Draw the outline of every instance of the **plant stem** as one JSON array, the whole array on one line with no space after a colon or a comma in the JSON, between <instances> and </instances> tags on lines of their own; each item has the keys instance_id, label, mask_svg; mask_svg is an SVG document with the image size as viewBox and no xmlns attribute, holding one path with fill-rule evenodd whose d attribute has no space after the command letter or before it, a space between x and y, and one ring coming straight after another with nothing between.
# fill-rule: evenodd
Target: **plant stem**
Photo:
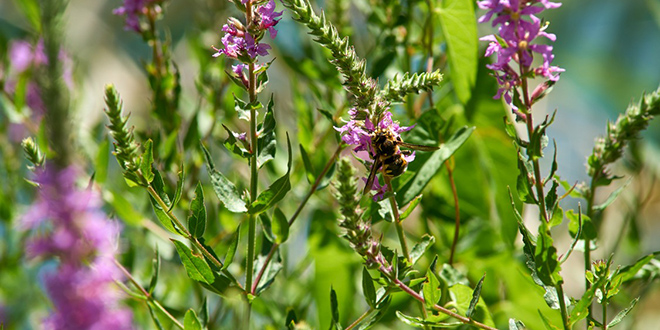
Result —
<instances>
[{"instance_id":1,"label":"plant stem","mask_svg":"<svg viewBox=\"0 0 660 330\"><path fill-rule=\"evenodd\" d=\"M444 307L435 304L432 308L438 311L454 318L465 324L468 324L482 329L493 330L497 330L497 329L484 324L456 313ZM425 302L424 298L418 293L409 287L404 283L392 275L391 272L386 269L382 264L379 268L379 271L405 292L423 304Z\"/></svg>"},{"instance_id":2,"label":"plant stem","mask_svg":"<svg viewBox=\"0 0 660 330\"><path fill-rule=\"evenodd\" d=\"M115 259L114 262L116 266L120 269L133 285L144 295L148 302L150 302L159 310L165 315L180 329L184 329L184 326L172 315L156 300L153 297L147 290L143 288L126 268L120 263Z\"/></svg>"},{"instance_id":3,"label":"plant stem","mask_svg":"<svg viewBox=\"0 0 660 330\"><path fill-rule=\"evenodd\" d=\"M329 170L332 165L343 149L343 147L340 143L337 148L333 155L328 161L321 172L317 177L314 183L288 222L289 227L292 225L299 215L311 196L315 193L323 178ZM274 243L271 248L262 267L259 271L257 275L251 288L251 293L254 294L259 283L264 273L266 268L274 255L274 253L281 244L277 243Z\"/></svg>"},{"instance_id":4,"label":"plant stem","mask_svg":"<svg viewBox=\"0 0 660 330\"><path fill-rule=\"evenodd\" d=\"M607 330L607 304L605 300L604 300L602 304L602 315L603 313L602 319L602 323L603 327L602 328L603 330Z\"/></svg>"},{"instance_id":5,"label":"plant stem","mask_svg":"<svg viewBox=\"0 0 660 330\"><path fill-rule=\"evenodd\" d=\"M374 309L375 308L371 307L369 309L362 314L359 318L355 320L352 324L345 328L345 330L350 330L354 328L355 327L367 317L370 313L374 311Z\"/></svg>"},{"instance_id":6,"label":"plant stem","mask_svg":"<svg viewBox=\"0 0 660 330\"><path fill-rule=\"evenodd\" d=\"M460 221L460 216L459 201L456 187L455 182L453 176L453 171L450 165L446 162L445 164L448 171L448 176L453 195L455 211L455 230L450 252L450 256L448 261L449 265L453 265L454 256L457 243L459 237Z\"/></svg>"},{"instance_id":7,"label":"plant stem","mask_svg":"<svg viewBox=\"0 0 660 330\"><path fill-rule=\"evenodd\" d=\"M562 322L564 330L571 330L570 325L569 323L567 310L565 302L563 288L561 284L557 284L555 287L557 291L561 314L562 320Z\"/></svg>"},{"instance_id":8,"label":"plant stem","mask_svg":"<svg viewBox=\"0 0 660 330\"><path fill-rule=\"evenodd\" d=\"M400 219L399 211L391 183L391 178L383 172L384 181L387 186L387 189L390 195L389 198L391 206L392 211L394 216L394 222L398 237L401 247L403 255L410 264L412 261L409 253L404 231L403 229L402 222Z\"/></svg>"},{"instance_id":9,"label":"plant stem","mask_svg":"<svg viewBox=\"0 0 660 330\"><path fill-rule=\"evenodd\" d=\"M597 187L595 183L598 179L597 174L595 174L591 179L589 191L589 195L587 197L587 215L593 223L593 218L594 212L593 208L594 202L595 191ZM591 240L584 240L584 262L585 272L591 269ZM585 276L585 292L591 288L591 284ZM588 311L588 316L591 316L593 311L592 308L592 304L589 304ZM600 174L600 171L595 172Z\"/></svg>"}]
</instances>

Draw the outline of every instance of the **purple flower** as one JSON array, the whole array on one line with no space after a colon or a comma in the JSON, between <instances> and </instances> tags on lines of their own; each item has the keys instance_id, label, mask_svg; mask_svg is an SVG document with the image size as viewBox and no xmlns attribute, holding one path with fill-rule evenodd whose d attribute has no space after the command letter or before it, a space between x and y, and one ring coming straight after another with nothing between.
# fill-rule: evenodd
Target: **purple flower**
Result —
<instances>
[{"instance_id":1,"label":"purple flower","mask_svg":"<svg viewBox=\"0 0 660 330\"><path fill-rule=\"evenodd\" d=\"M109 329L116 330L133 329L131 322L132 316L129 310L121 308L114 280L121 278L121 274L114 264L119 226L116 222L110 221L100 209L100 196L92 190L80 190L74 185L78 173L73 167L62 170L48 167L35 178L40 187L38 198L21 221L25 229L38 229L36 234L28 241L26 249L29 257L54 258L59 261L58 269L44 275L45 286L49 296L53 303L54 311L45 321L45 329Z\"/></svg>"},{"instance_id":2,"label":"purple flower","mask_svg":"<svg viewBox=\"0 0 660 330\"><path fill-rule=\"evenodd\" d=\"M125 30L132 30L139 33L141 32L140 23L140 17L145 14L148 6L151 3L155 2L157 0L124 0L123 5L113 10L113 14L121 16L125 16Z\"/></svg>"},{"instance_id":3,"label":"purple flower","mask_svg":"<svg viewBox=\"0 0 660 330\"><path fill-rule=\"evenodd\" d=\"M363 120L355 119L361 113L356 109L350 109L349 113L352 119L343 126L335 129L340 132L342 141L349 145L352 145L357 157L367 162L373 163L376 157L376 153L372 145L372 135L377 131L390 131L394 138L398 138L402 132L408 131L415 126L404 127L392 119L392 114L389 110L385 110L382 114L378 124L374 125L368 117ZM373 200L381 199L386 188L378 183L378 180L374 180L374 183L371 189L377 193ZM414 152L403 157L408 162L414 161L415 156ZM362 178L365 182L368 178Z\"/></svg>"},{"instance_id":4,"label":"purple flower","mask_svg":"<svg viewBox=\"0 0 660 330\"><path fill-rule=\"evenodd\" d=\"M257 12L261 20L259 25L262 30L268 29L271 38L274 39L277 34L277 30L273 27L280 21L276 19L282 15L282 11L278 12L274 11L276 6L274 0L270 0L269 2L264 5L257 8Z\"/></svg>"},{"instance_id":5,"label":"purple flower","mask_svg":"<svg viewBox=\"0 0 660 330\"><path fill-rule=\"evenodd\" d=\"M489 42L485 56L496 55L496 61L486 67L495 71L495 76L500 86L495 98L504 97L505 101L514 109L518 109L513 103L513 89L521 85L521 76L525 77L527 74L543 77L552 81L557 81L560 77L556 74L564 71L564 69L550 65L554 58L553 49L551 45L535 43L538 37L542 37L553 43L556 39L556 35L545 32L547 25L541 26L541 20L535 15L546 9L557 8L562 4L543 0L487 0L477 2L480 8L488 11L478 19L481 24L492 20L492 25L498 27L498 36L490 35L479 39ZM532 68L535 53L542 57L542 64L536 68ZM513 67L520 67L517 72Z\"/></svg>"}]
</instances>

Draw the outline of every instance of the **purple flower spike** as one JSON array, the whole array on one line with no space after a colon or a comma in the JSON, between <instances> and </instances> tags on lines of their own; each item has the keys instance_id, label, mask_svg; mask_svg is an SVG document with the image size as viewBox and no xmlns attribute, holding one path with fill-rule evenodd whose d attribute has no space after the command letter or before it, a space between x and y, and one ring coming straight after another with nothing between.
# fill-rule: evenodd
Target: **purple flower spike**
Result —
<instances>
[{"instance_id":1,"label":"purple flower spike","mask_svg":"<svg viewBox=\"0 0 660 330\"><path fill-rule=\"evenodd\" d=\"M274 0L270 0L269 2L262 6L257 9L257 13L261 16L261 21L259 25L261 29L268 29L271 38L274 39L277 34L277 30L274 29L274 26L279 22L278 18L282 15L282 11L278 12L274 11L276 6Z\"/></svg>"},{"instance_id":2,"label":"purple flower spike","mask_svg":"<svg viewBox=\"0 0 660 330\"><path fill-rule=\"evenodd\" d=\"M492 20L492 25L498 27L498 36L490 35L479 39L489 42L485 56L496 55L496 61L486 67L495 71L495 75L500 87L494 98L503 98L514 110L518 109L513 102L512 96L514 89L522 84L521 76L525 77L529 72L534 76L539 76L555 82L560 78L558 74L565 69L550 65L554 58L553 49L551 45L535 43L538 37L542 37L552 42L556 41L556 35L545 32L546 26L541 25L541 20L535 16L544 10L560 7L561 3L551 2L547 0L486 0L477 2L480 8L488 11L478 19L481 24ZM541 56L543 62L537 67L532 67L535 53Z\"/></svg>"},{"instance_id":3,"label":"purple flower spike","mask_svg":"<svg viewBox=\"0 0 660 330\"><path fill-rule=\"evenodd\" d=\"M114 264L119 228L117 223L109 220L100 208L101 201L99 196L94 190L80 190L74 185L78 173L74 168L63 169L47 168L35 179L40 184L39 197L22 220L22 227L29 229L38 229L40 234L32 237L26 245L29 257L56 258L59 262L57 269L44 275L45 286L53 305L54 311L44 322L44 328L56 330L73 329L99 329L126 330L133 329L131 311L121 307L119 303L119 296L114 280L121 278L121 273Z\"/></svg>"}]
</instances>

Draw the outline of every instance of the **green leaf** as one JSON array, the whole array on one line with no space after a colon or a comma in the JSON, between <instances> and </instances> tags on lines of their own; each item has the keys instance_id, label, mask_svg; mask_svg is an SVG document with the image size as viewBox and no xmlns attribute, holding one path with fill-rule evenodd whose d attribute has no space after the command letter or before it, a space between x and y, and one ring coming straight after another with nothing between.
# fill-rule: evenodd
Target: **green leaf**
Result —
<instances>
[{"instance_id":1,"label":"green leaf","mask_svg":"<svg viewBox=\"0 0 660 330\"><path fill-rule=\"evenodd\" d=\"M196 314L194 310L190 309L186 312L186 313L184 317L184 330L203 330L202 325Z\"/></svg>"},{"instance_id":2,"label":"green leaf","mask_svg":"<svg viewBox=\"0 0 660 330\"><path fill-rule=\"evenodd\" d=\"M155 252L157 253L156 254L152 262L152 274L148 288L149 295L150 294L152 294L156 285L158 281L160 269L160 257L158 248L156 248Z\"/></svg>"},{"instance_id":3,"label":"green leaf","mask_svg":"<svg viewBox=\"0 0 660 330\"><path fill-rule=\"evenodd\" d=\"M536 267L537 275L542 282L547 286L553 287L558 284L562 284L563 280L560 274L561 267L558 261L557 250L553 245L553 241L546 223L541 223L539 229L539 233L537 237L537 243L534 255L534 260Z\"/></svg>"},{"instance_id":4,"label":"green leaf","mask_svg":"<svg viewBox=\"0 0 660 330\"><path fill-rule=\"evenodd\" d=\"M212 161L209 151L202 145L201 146L205 155L208 169L214 191L219 199L230 212L238 213L242 213L247 211L246 203L241 198L234 184L229 181L224 175L215 169L215 166Z\"/></svg>"},{"instance_id":5,"label":"green leaf","mask_svg":"<svg viewBox=\"0 0 660 330\"><path fill-rule=\"evenodd\" d=\"M144 178L148 182L146 183L151 183L154 179L154 175L152 170L153 158L153 141L149 138L144 145L144 152L141 157L140 169Z\"/></svg>"},{"instance_id":6,"label":"green leaf","mask_svg":"<svg viewBox=\"0 0 660 330\"><path fill-rule=\"evenodd\" d=\"M116 193L109 190L103 191L103 197L105 201L109 203L116 214L126 223L132 225L138 225L142 222L145 217L133 207L133 205L125 198L123 193Z\"/></svg>"},{"instance_id":7,"label":"green leaf","mask_svg":"<svg viewBox=\"0 0 660 330\"><path fill-rule=\"evenodd\" d=\"M272 220L272 231L274 236L277 243L280 244L284 243L288 239L289 233L289 224L287 218L279 208L275 207Z\"/></svg>"},{"instance_id":8,"label":"green leaf","mask_svg":"<svg viewBox=\"0 0 660 330\"><path fill-rule=\"evenodd\" d=\"M542 320L544 325L545 325L546 329L551 330L560 330L559 328L555 326L542 314L540 310L538 312Z\"/></svg>"},{"instance_id":9,"label":"green leaf","mask_svg":"<svg viewBox=\"0 0 660 330\"><path fill-rule=\"evenodd\" d=\"M473 290L469 286L461 284L455 284L449 288L449 290L452 300L456 307L457 313L465 315L467 312L473 299ZM483 300L479 300L472 314L472 319L479 321L487 325L492 326L494 325L491 315L484 301Z\"/></svg>"},{"instance_id":10,"label":"green leaf","mask_svg":"<svg viewBox=\"0 0 660 330\"><path fill-rule=\"evenodd\" d=\"M422 192L422 191L440 169L446 160L450 158L463 144L474 130L474 127L463 127L458 130L437 150L431 155L421 168L404 186L400 188L397 194L397 199L398 205L406 205Z\"/></svg>"},{"instance_id":11,"label":"green leaf","mask_svg":"<svg viewBox=\"0 0 660 330\"><path fill-rule=\"evenodd\" d=\"M164 329L161 323L157 317L150 303L147 303L148 309L151 317L158 330L164 330Z\"/></svg>"},{"instance_id":12,"label":"green leaf","mask_svg":"<svg viewBox=\"0 0 660 330\"><path fill-rule=\"evenodd\" d=\"M38 0L15 0L14 2L20 10L30 23L32 28L36 31L41 31L41 14L40 5Z\"/></svg>"},{"instance_id":13,"label":"green leaf","mask_svg":"<svg viewBox=\"0 0 660 330\"><path fill-rule=\"evenodd\" d=\"M334 328L338 330L341 330L342 328L339 322L339 314L338 301L337 296L335 290L331 287L330 299L332 320ZM331 329L333 328L332 326Z\"/></svg>"},{"instance_id":14,"label":"green leaf","mask_svg":"<svg viewBox=\"0 0 660 330\"><path fill-rule=\"evenodd\" d=\"M299 145L299 147L304 166L306 171L306 177L309 183L313 183L315 180L316 175L308 155L306 151L302 145Z\"/></svg>"},{"instance_id":15,"label":"green leaf","mask_svg":"<svg viewBox=\"0 0 660 330\"><path fill-rule=\"evenodd\" d=\"M364 267L362 277L362 287L365 298L370 307L376 308L377 298L375 287L373 283L373 280L366 267Z\"/></svg>"},{"instance_id":16,"label":"green leaf","mask_svg":"<svg viewBox=\"0 0 660 330\"><path fill-rule=\"evenodd\" d=\"M473 315L476 307L479 300L482 288L483 282L485 278L486 274L484 272L484 274L475 287L472 296L469 306L466 312L466 317L471 318L472 318Z\"/></svg>"},{"instance_id":17,"label":"green leaf","mask_svg":"<svg viewBox=\"0 0 660 330\"><path fill-rule=\"evenodd\" d=\"M260 168L266 163L274 158L276 153L276 148L275 131L276 123L273 111L273 98L272 95L267 105L267 111L266 111L263 123L259 125L257 142L258 146L257 163L258 167Z\"/></svg>"},{"instance_id":18,"label":"green leaf","mask_svg":"<svg viewBox=\"0 0 660 330\"><path fill-rule=\"evenodd\" d=\"M260 280L255 291L255 295L259 295L269 287L273 282L276 276L282 268L282 264L278 254L277 257L270 261L265 270L263 275ZM255 260L254 269L256 273L261 270L266 260L266 256L261 255ZM254 274L256 279L256 274Z\"/></svg>"},{"instance_id":19,"label":"green leaf","mask_svg":"<svg viewBox=\"0 0 660 330\"><path fill-rule=\"evenodd\" d=\"M233 236L230 244L225 256L223 267L223 270L228 268L232 262L237 250L239 241L240 241L240 225L239 225L236 230Z\"/></svg>"},{"instance_id":20,"label":"green leaf","mask_svg":"<svg viewBox=\"0 0 660 330\"><path fill-rule=\"evenodd\" d=\"M649 263L654 258L654 254L650 254L637 260L634 264L621 268L617 273L616 277L621 277L621 282L624 283L630 280L641 270L643 266Z\"/></svg>"},{"instance_id":21,"label":"green leaf","mask_svg":"<svg viewBox=\"0 0 660 330\"><path fill-rule=\"evenodd\" d=\"M175 227L174 223L171 219L167 214L156 201L153 197L149 196L155 213L160 223L169 231L175 234L180 234L178 230Z\"/></svg>"},{"instance_id":22,"label":"green leaf","mask_svg":"<svg viewBox=\"0 0 660 330\"><path fill-rule=\"evenodd\" d=\"M256 110L260 109L262 108L262 104L257 101L251 104L249 104L240 99L234 95L233 95L235 103L235 110L238 114L239 119L243 119L247 121L250 121L251 110L252 108Z\"/></svg>"},{"instance_id":23,"label":"green leaf","mask_svg":"<svg viewBox=\"0 0 660 330\"><path fill-rule=\"evenodd\" d=\"M424 234L421 241L414 246L410 253L411 261L414 266L417 262L430 247L434 245L435 239L432 235Z\"/></svg>"},{"instance_id":24,"label":"green leaf","mask_svg":"<svg viewBox=\"0 0 660 330\"><path fill-rule=\"evenodd\" d=\"M609 323L607 328L610 328L620 323L629 313L635 306L640 298L636 298L631 302L630 306L619 312L610 323Z\"/></svg>"},{"instance_id":25,"label":"green leaf","mask_svg":"<svg viewBox=\"0 0 660 330\"><path fill-rule=\"evenodd\" d=\"M291 146L287 133L288 160L287 167L287 171L284 176L275 181L268 189L260 193L256 200L250 205L249 213L256 214L263 212L272 207L286 195L291 188L289 175L291 170L292 160Z\"/></svg>"},{"instance_id":26,"label":"green leaf","mask_svg":"<svg viewBox=\"0 0 660 330\"><path fill-rule=\"evenodd\" d=\"M517 189L518 195L521 201L528 204L537 204L536 198L535 198L531 181L533 180L533 166L531 162L524 157L520 150L518 150L518 164L519 174L517 178L517 183L516 187Z\"/></svg>"},{"instance_id":27,"label":"green leaf","mask_svg":"<svg viewBox=\"0 0 660 330\"><path fill-rule=\"evenodd\" d=\"M437 315L430 315L427 320L421 319L423 318L409 316L400 312L401 311L396 311L396 317L404 323L408 325L420 328L425 328L430 326L437 328L453 328L462 324L461 322L449 322L451 323L442 322L440 321L446 319L445 314Z\"/></svg>"},{"instance_id":28,"label":"green leaf","mask_svg":"<svg viewBox=\"0 0 660 330\"><path fill-rule=\"evenodd\" d=\"M572 210L568 210L565 214L569 221L569 232L571 236L575 238L579 231L581 235L580 235L579 239L584 240L593 240L597 238L597 231L591 219L587 215L583 214L577 214ZM580 228L580 223L582 224L581 229Z\"/></svg>"},{"instance_id":29,"label":"green leaf","mask_svg":"<svg viewBox=\"0 0 660 330\"><path fill-rule=\"evenodd\" d=\"M440 22L445 39L447 43L447 56L449 63L451 81L457 96L462 104L466 104L471 97L471 91L474 86L476 81L478 58L478 41L476 20L475 19L474 1L468 0L445 0L440 3L439 13L440 17Z\"/></svg>"},{"instance_id":30,"label":"green leaf","mask_svg":"<svg viewBox=\"0 0 660 330\"><path fill-rule=\"evenodd\" d=\"M95 181L100 184L102 184L106 182L108 167L109 164L110 146L109 140L106 137L101 143L98 148L96 156L94 166L95 164Z\"/></svg>"},{"instance_id":31,"label":"green leaf","mask_svg":"<svg viewBox=\"0 0 660 330\"><path fill-rule=\"evenodd\" d=\"M421 201L422 197L422 195L418 195L412 200L407 208L400 216L400 221L402 221L407 218Z\"/></svg>"},{"instance_id":32,"label":"green leaf","mask_svg":"<svg viewBox=\"0 0 660 330\"><path fill-rule=\"evenodd\" d=\"M531 137L530 142L527 148L527 154L530 160L535 160L539 159L543 157L543 149L548 145L548 139L545 133L547 127L553 123L556 115L556 110L552 115L552 117L547 116L542 123L535 127Z\"/></svg>"},{"instance_id":33,"label":"green leaf","mask_svg":"<svg viewBox=\"0 0 660 330\"><path fill-rule=\"evenodd\" d=\"M189 247L183 243L177 240L171 239L174 244L177 251L189 277L194 280L209 284L213 283L214 279L214 274L210 267L202 257L193 253Z\"/></svg>"},{"instance_id":34,"label":"green leaf","mask_svg":"<svg viewBox=\"0 0 660 330\"><path fill-rule=\"evenodd\" d=\"M232 131L226 126L223 124L223 128L227 131L228 135L223 144L226 149L231 152L243 158L248 159L251 155L250 151L245 148L249 148L247 140L244 142L240 141L243 146L239 145L239 141L237 138L238 134Z\"/></svg>"},{"instance_id":35,"label":"green leaf","mask_svg":"<svg viewBox=\"0 0 660 330\"><path fill-rule=\"evenodd\" d=\"M610 194L606 201L601 204L593 206L593 210L596 211L601 211L603 210L613 202L614 202L624 189L629 185L632 180L632 178L631 177L625 184L618 188Z\"/></svg>"},{"instance_id":36,"label":"green leaf","mask_svg":"<svg viewBox=\"0 0 660 330\"><path fill-rule=\"evenodd\" d=\"M437 277L433 271L429 269L426 274L426 281L422 286L422 291L424 296L425 304L426 308L430 310L434 308L432 307L439 302L442 296L441 290L439 287L440 283Z\"/></svg>"},{"instance_id":37,"label":"green leaf","mask_svg":"<svg viewBox=\"0 0 660 330\"><path fill-rule=\"evenodd\" d=\"M205 231L206 225L206 209L204 203L204 196L202 187L200 182L198 182L195 192L195 196L191 202L190 207L190 211L191 213L188 219L188 228L190 232L193 236L197 238L202 237Z\"/></svg>"},{"instance_id":38,"label":"green leaf","mask_svg":"<svg viewBox=\"0 0 660 330\"><path fill-rule=\"evenodd\" d=\"M183 163L181 166L181 170L178 172L177 177L178 177L177 184L174 197L170 206L168 212L172 210L176 204L180 201L182 195L182 191L184 182L184 175L185 177Z\"/></svg>"},{"instance_id":39,"label":"green leaf","mask_svg":"<svg viewBox=\"0 0 660 330\"><path fill-rule=\"evenodd\" d=\"M204 327L208 326L209 316L208 301L207 296L203 298L202 306L200 307L199 314L199 318L203 327Z\"/></svg>"},{"instance_id":40,"label":"green leaf","mask_svg":"<svg viewBox=\"0 0 660 330\"><path fill-rule=\"evenodd\" d=\"M591 305L594 299L596 290L606 283L609 277L603 276L596 281L583 295L579 301L575 304L573 308L570 312L569 318L569 322L571 327L579 321L587 317L588 315L588 309Z\"/></svg>"}]
</instances>

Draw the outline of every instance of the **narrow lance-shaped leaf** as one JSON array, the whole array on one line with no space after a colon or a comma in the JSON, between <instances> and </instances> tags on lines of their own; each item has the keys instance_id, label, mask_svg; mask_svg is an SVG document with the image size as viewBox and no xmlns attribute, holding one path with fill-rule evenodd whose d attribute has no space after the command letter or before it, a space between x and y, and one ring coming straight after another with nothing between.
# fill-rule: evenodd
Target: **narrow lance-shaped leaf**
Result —
<instances>
[{"instance_id":1,"label":"narrow lance-shaped leaf","mask_svg":"<svg viewBox=\"0 0 660 330\"><path fill-rule=\"evenodd\" d=\"M152 262L152 274L150 282L148 289L149 294L152 294L158 281L160 269L160 257L158 248L155 249L156 254Z\"/></svg>"},{"instance_id":2,"label":"narrow lance-shaped leaf","mask_svg":"<svg viewBox=\"0 0 660 330\"><path fill-rule=\"evenodd\" d=\"M607 328L610 328L620 323L629 313L635 306L640 298L635 298L631 303L629 307L626 308L617 314L611 322L609 323Z\"/></svg>"},{"instance_id":3,"label":"narrow lance-shaped leaf","mask_svg":"<svg viewBox=\"0 0 660 330\"><path fill-rule=\"evenodd\" d=\"M342 328L339 322L339 316L338 301L337 296L335 290L331 287L330 299L331 303L331 312L334 328L338 330L341 330Z\"/></svg>"},{"instance_id":4,"label":"narrow lance-shaped leaf","mask_svg":"<svg viewBox=\"0 0 660 330\"><path fill-rule=\"evenodd\" d=\"M399 216L400 221L402 221L408 217L414 210L421 201L422 195L419 195L414 198L409 204L409 205L405 211Z\"/></svg>"},{"instance_id":5,"label":"narrow lance-shaped leaf","mask_svg":"<svg viewBox=\"0 0 660 330\"><path fill-rule=\"evenodd\" d=\"M289 226L288 221L286 217L281 210L277 207L275 207L272 220L272 232L275 237L275 241L279 244L283 243L288 239L289 233Z\"/></svg>"},{"instance_id":6,"label":"narrow lance-shaped leaf","mask_svg":"<svg viewBox=\"0 0 660 330\"><path fill-rule=\"evenodd\" d=\"M429 248L433 245L435 241L434 237L427 234L424 234L421 241L414 246L410 253L411 261L414 266L417 262Z\"/></svg>"},{"instance_id":7,"label":"narrow lance-shaped leaf","mask_svg":"<svg viewBox=\"0 0 660 330\"><path fill-rule=\"evenodd\" d=\"M209 284L213 283L214 279L213 273L210 267L202 257L194 254L190 248L180 241L172 239L172 240L189 277L194 280Z\"/></svg>"},{"instance_id":8,"label":"narrow lance-shaped leaf","mask_svg":"<svg viewBox=\"0 0 660 330\"><path fill-rule=\"evenodd\" d=\"M376 308L376 293L372 278L365 266L363 269L362 280L362 287L365 298L367 302L372 308Z\"/></svg>"},{"instance_id":9,"label":"narrow lance-shaped leaf","mask_svg":"<svg viewBox=\"0 0 660 330\"><path fill-rule=\"evenodd\" d=\"M231 264L236 253L238 247L238 243L240 240L240 225L239 225L236 230L236 231L233 236L232 240L226 253L223 268L223 270L227 268Z\"/></svg>"},{"instance_id":10,"label":"narrow lance-shaped leaf","mask_svg":"<svg viewBox=\"0 0 660 330\"><path fill-rule=\"evenodd\" d=\"M276 153L276 149L275 131L276 123L273 111L273 98L272 95L267 105L267 111L266 111L263 123L259 125L257 142L258 146L257 161L257 166L260 168L270 160L274 159Z\"/></svg>"},{"instance_id":11,"label":"narrow lance-shaped leaf","mask_svg":"<svg viewBox=\"0 0 660 330\"><path fill-rule=\"evenodd\" d=\"M140 169L144 178L147 183L151 183L154 179L154 175L152 170L153 158L153 142L150 138L144 145L144 152L141 158Z\"/></svg>"},{"instance_id":12,"label":"narrow lance-shaped leaf","mask_svg":"<svg viewBox=\"0 0 660 330\"><path fill-rule=\"evenodd\" d=\"M422 191L440 169L446 160L450 158L463 144L474 130L474 127L463 127L456 131L453 136L448 139L447 142L434 152L421 168L399 191L397 195L397 201L399 205L406 205L417 196L421 194Z\"/></svg>"},{"instance_id":13,"label":"narrow lance-shaped leaf","mask_svg":"<svg viewBox=\"0 0 660 330\"><path fill-rule=\"evenodd\" d=\"M287 173L277 180L266 190L260 193L256 200L250 205L249 213L256 214L262 212L272 207L286 195L291 188L289 175L290 173L292 162L292 156L290 140L287 133L288 160L287 167Z\"/></svg>"},{"instance_id":14,"label":"narrow lance-shaped leaf","mask_svg":"<svg viewBox=\"0 0 660 330\"><path fill-rule=\"evenodd\" d=\"M172 210L174 207L179 201L182 195L183 186L184 182L184 178L185 176L183 164L181 164L181 169L178 173L178 177L177 184L174 197L168 210L168 212Z\"/></svg>"},{"instance_id":15,"label":"narrow lance-shaped leaf","mask_svg":"<svg viewBox=\"0 0 660 330\"><path fill-rule=\"evenodd\" d=\"M212 161L209 151L202 145L201 146L205 156L214 191L219 199L229 211L236 213L242 213L247 211L246 203L241 198L234 184L229 181L224 175L215 169L215 166Z\"/></svg>"},{"instance_id":16,"label":"narrow lance-shaped leaf","mask_svg":"<svg viewBox=\"0 0 660 330\"><path fill-rule=\"evenodd\" d=\"M481 290L486 275L484 272L484 274L475 287L474 292L473 290L472 298L466 313L466 317L471 318L472 318L473 315L478 302L479 302Z\"/></svg>"},{"instance_id":17,"label":"narrow lance-shaped leaf","mask_svg":"<svg viewBox=\"0 0 660 330\"><path fill-rule=\"evenodd\" d=\"M190 232L193 236L198 238L203 236L206 226L206 209L204 203L204 196L202 187L200 182L198 182L195 192L195 196L190 205L190 211L191 213L188 219L188 228Z\"/></svg>"}]
</instances>

